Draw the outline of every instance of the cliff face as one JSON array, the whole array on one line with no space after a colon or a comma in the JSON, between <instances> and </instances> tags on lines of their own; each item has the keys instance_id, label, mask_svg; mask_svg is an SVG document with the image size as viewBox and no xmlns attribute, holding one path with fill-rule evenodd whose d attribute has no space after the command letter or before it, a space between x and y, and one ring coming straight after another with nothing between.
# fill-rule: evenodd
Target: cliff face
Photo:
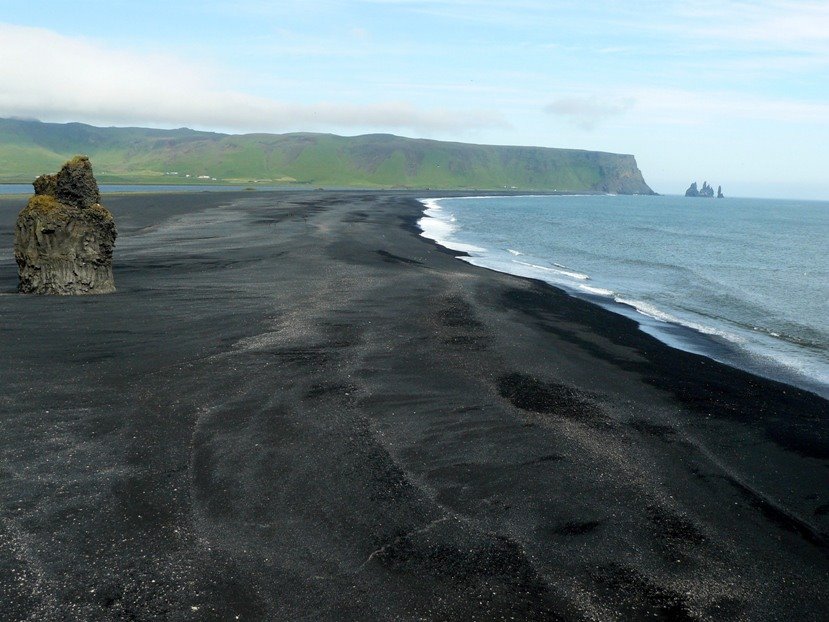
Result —
<instances>
[{"instance_id":1,"label":"cliff face","mask_svg":"<svg viewBox=\"0 0 829 622\"><path fill-rule=\"evenodd\" d=\"M34 181L35 194L20 213L16 223L14 250L19 272L19 291L23 293L70 295L109 293L115 291L112 269L112 255L117 232L112 214L99 203L100 196L88 157L76 157L66 163L57 175L43 175Z\"/></svg>"},{"instance_id":2,"label":"cliff face","mask_svg":"<svg viewBox=\"0 0 829 622\"><path fill-rule=\"evenodd\" d=\"M602 154L612 158L608 163L602 166L603 181L597 189L606 192L618 194L637 194L652 195L656 194L646 183L633 155Z\"/></svg>"}]
</instances>

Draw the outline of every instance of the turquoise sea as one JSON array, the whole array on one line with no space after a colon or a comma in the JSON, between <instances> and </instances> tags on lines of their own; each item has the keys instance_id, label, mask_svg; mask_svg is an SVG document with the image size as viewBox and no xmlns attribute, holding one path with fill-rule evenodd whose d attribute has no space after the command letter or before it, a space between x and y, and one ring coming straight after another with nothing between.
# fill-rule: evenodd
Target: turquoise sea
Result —
<instances>
[{"instance_id":1,"label":"turquoise sea","mask_svg":"<svg viewBox=\"0 0 829 622\"><path fill-rule=\"evenodd\" d=\"M829 202L755 199L696 199L674 196L589 196L542 196L424 199L423 235L447 247L468 252L467 262L495 270L540 279L637 320L643 330L675 347L702 354L761 375L801 386L829 398Z\"/></svg>"}]
</instances>

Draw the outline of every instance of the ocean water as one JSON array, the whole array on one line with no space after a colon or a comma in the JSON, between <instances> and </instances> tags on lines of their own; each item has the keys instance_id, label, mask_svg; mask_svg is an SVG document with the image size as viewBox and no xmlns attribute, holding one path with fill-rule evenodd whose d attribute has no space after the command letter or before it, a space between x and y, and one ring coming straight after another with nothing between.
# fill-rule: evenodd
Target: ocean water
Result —
<instances>
[{"instance_id":1,"label":"ocean water","mask_svg":"<svg viewBox=\"0 0 829 622\"><path fill-rule=\"evenodd\" d=\"M750 199L696 199L672 196L590 196L543 196L424 199L423 235L445 246L469 253L463 260L490 269L540 279L639 321L640 328L672 346L707 356L758 374L800 386L829 398L829 202Z\"/></svg>"}]
</instances>

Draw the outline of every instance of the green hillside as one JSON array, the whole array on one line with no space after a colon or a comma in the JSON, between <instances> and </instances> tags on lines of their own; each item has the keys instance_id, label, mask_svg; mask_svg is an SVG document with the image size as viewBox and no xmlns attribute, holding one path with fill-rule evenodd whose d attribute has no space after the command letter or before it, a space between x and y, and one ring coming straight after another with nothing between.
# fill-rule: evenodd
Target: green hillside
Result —
<instances>
[{"instance_id":1,"label":"green hillside","mask_svg":"<svg viewBox=\"0 0 829 622\"><path fill-rule=\"evenodd\" d=\"M499 189L581 191L652 194L632 156L579 150L477 145L406 138L382 134L348 137L311 133L230 135L185 129L101 128L78 123L58 124L0 118L0 182L30 182L36 175L57 170L64 161L77 154L90 155L99 181L106 183L211 183L274 184L372 188L397 187L448 189Z\"/></svg>"}]
</instances>

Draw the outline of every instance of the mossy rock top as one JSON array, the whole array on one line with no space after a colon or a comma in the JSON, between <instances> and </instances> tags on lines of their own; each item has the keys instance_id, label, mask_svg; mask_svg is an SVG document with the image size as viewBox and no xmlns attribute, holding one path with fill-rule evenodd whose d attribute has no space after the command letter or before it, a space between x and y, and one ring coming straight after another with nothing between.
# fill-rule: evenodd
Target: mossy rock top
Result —
<instances>
[{"instance_id":1,"label":"mossy rock top","mask_svg":"<svg viewBox=\"0 0 829 622\"><path fill-rule=\"evenodd\" d=\"M40 194L37 194L30 198L21 215L24 215L28 213L54 217L60 215L64 214L68 215L70 211L74 211L67 206L61 203L53 196Z\"/></svg>"},{"instance_id":2,"label":"mossy rock top","mask_svg":"<svg viewBox=\"0 0 829 622\"><path fill-rule=\"evenodd\" d=\"M41 175L34 181L33 185L36 195L52 196L62 203L82 209L90 208L100 203L100 194L98 186L93 174L91 162L87 156L75 156L64 164L58 173L53 175Z\"/></svg>"},{"instance_id":3,"label":"mossy rock top","mask_svg":"<svg viewBox=\"0 0 829 622\"><path fill-rule=\"evenodd\" d=\"M53 220L60 220L67 221L72 218L80 217L87 220L112 221L113 217L110 211L103 206L98 204L82 209L62 203L52 196L44 195L36 195L30 198L26 206L20 213L20 217L33 216L41 216Z\"/></svg>"},{"instance_id":4,"label":"mossy rock top","mask_svg":"<svg viewBox=\"0 0 829 622\"><path fill-rule=\"evenodd\" d=\"M38 214L53 219L57 218L66 220L74 216L79 216L78 211L83 212L85 218L96 220L112 220L112 214L100 204L100 192L92 171L92 166L88 156L75 156L64 164L58 173L41 175L33 183L35 194L21 213L21 216Z\"/></svg>"}]
</instances>

